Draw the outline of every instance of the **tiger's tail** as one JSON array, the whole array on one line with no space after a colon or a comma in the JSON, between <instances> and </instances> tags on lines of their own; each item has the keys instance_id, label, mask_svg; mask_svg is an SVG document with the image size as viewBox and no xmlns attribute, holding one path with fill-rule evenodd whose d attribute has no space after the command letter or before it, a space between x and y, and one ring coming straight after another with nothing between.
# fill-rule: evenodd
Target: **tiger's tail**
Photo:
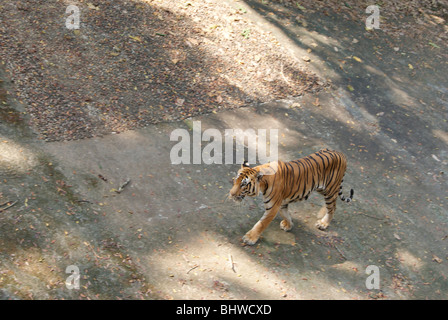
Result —
<instances>
[{"instance_id":1,"label":"tiger's tail","mask_svg":"<svg viewBox=\"0 0 448 320\"><path fill-rule=\"evenodd\" d=\"M350 189L350 195L349 197L345 197L342 193L342 185L341 185L339 193L340 198L343 202L350 203L352 201L354 193L354 190L352 189Z\"/></svg>"}]
</instances>

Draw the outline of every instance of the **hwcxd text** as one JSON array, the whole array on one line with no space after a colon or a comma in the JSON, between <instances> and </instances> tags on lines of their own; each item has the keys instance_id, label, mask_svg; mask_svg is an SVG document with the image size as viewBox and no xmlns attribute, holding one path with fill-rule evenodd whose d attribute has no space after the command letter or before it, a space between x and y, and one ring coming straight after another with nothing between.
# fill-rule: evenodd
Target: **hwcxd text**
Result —
<instances>
[{"instance_id":1,"label":"hwcxd text","mask_svg":"<svg viewBox=\"0 0 448 320\"><path fill-rule=\"evenodd\" d=\"M269 305L241 305L235 304L237 305L221 305L220 312L221 315L256 315L254 314L261 315L267 315L271 313L271 306Z\"/></svg>"}]
</instances>

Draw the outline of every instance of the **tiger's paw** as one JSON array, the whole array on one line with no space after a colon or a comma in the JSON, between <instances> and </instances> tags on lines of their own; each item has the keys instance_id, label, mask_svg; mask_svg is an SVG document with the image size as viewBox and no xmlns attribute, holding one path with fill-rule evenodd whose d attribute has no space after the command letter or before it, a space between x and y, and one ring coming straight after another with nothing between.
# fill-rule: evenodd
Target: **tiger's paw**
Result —
<instances>
[{"instance_id":1,"label":"tiger's paw","mask_svg":"<svg viewBox=\"0 0 448 320\"><path fill-rule=\"evenodd\" d=\"M253 245L258 241L259 237L256 233L251 230L245 234L242 239L243 239L243 242L249 245Z\"/></svg>"},{"instance_id":2,"label":"tiger's paw","mask_svg":"<svg viewBox=\"0 0 448 320\"><path fill-rule=\"evenodd\" d=\"M328 222L324 221L322 220L324 219L320 220L316 223L316 227L321 230L326 230L328 228L329 224Z\"/></svg>"},{"instance_id":3,"label":"tiger's paw","mask_svg":"<svg viewBox=\"0 0 448 320\"><path fill-rule=\"evenodd\" d=\"M292 229L293 225L293 223L291 222L286 221L288 220L282 220L280 223L280 228L285 231L290 231Z\"/></svg>"}]
</instances>

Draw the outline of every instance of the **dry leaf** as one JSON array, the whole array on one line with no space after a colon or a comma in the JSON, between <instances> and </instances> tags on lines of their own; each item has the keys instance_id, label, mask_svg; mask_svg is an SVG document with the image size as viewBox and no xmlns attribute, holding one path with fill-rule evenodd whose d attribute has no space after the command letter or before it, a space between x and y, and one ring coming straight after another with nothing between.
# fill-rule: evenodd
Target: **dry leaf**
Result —
<instances>
[{"instance_id":1,"label":"dry leaf","mask_svg":"<svg viewBox=\"0 0 448 320\"><path fill-rule=\"evenodd\" d=\"M184 104L185 100L185 99L178 98L177 100L176 98L176 105L178 106L182 106Z\"/></svg>"},{"instance_id":2,"label":"dry leaf","mask_svg":"<svg viewBox=\"0 0 448 320\"><path fill-rule=\"evenodd\" d=\"M136 41L140 42L144 41L138 36L133 36L129 35L129 37Z\"/></svg>"},{"instance_id":3,"label":"dry leaf","mask_svg":"<svg viewBox=\"0 0 448 320\"><path fill-rule=\"evenodd\" d=\"M95 4L89 3L87 3L88 8L94 10L99 10L99 7L94 5Z\"/></svg>"}]
</instances>

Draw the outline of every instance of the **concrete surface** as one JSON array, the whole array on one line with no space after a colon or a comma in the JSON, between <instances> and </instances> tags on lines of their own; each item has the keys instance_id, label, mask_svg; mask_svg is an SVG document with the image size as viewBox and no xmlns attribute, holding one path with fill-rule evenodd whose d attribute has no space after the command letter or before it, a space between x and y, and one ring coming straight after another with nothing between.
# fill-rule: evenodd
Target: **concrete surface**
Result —
<instances>
[{"instance_id":1,"label":"concrete surface","mask_svg":"<svg viewBox=\"0 0 448 320\"><path fill-rule=\"evenodd\" d=\"M3 93L8 109L2 107L0 131L0 186L1 202L19 200L16 205L0 213L0 299L330 299L448 299L447 264L448 219L447 204L447 108L446 63L441 62L434 51L417 52L410 44L400 43L400 54L393 51L394 40L380 35L371 40L361 24L340 23L337 32L329 28L336 22L326 18L328 29L312 30L319 27L316 13L316 24L301 32L301 40L290 37L292 33L281 26L276 30L289 39L283 43L297 53L309 54L314 69L333 82L334 86L318 94L267 103L195 118L190 121L159 124L142 129L104 137L70 142L42 143L26 126L21 114L24 107ZM289 160L301 157L326 147L345 152L349 161L344 185L355 190L354 201L349 205L339 202L334 219L328 231L317 230L314 226L323 200L315 193L306 201L289 206L295 227L288 233L279 228L279 218L273 221L255 246L243 246L241 238L263 214L261 199L247 200L240 206L225 199L239 165L171 164L169 151L177 143L169 140L171 132L179 127L191 131L191 121L201 121L202 129L216 128L224 135L225 129L279 129L279 159ZM80 289L67 290L65 269L72 264L80 269ZM378 266L380 273L380 289L367 289L365 268L370 265ZM344 36L344 28L351 28L359 42L352 45L352 37ZM4 93L12 85L2 73ZM316 43L312 53L306 52L308 40ZM115 192L129 178L131 182L119 193ZM254 12L254 18L266 23L258 13ZM373 48L381 48L381 61ZM410 63L416 67L415 73L406 66ZM342 70L338 59L346 61ZM355 54L363 63L352 59Z\"/></svg>"}]
</instances>

